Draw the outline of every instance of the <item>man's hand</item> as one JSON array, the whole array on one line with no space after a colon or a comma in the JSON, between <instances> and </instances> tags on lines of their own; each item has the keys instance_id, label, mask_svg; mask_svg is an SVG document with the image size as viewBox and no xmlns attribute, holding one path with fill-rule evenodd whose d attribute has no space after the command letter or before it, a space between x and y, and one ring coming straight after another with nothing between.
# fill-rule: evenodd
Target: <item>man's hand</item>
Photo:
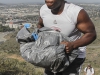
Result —
<instances>
[{"instance_id":1,"label":"man's hand","mask_svg":"<svg viewBox=\"0 0 100 75\"><path fill-rule=\"evenodd\" d=\"M74 48L73 47L73 43L72 42L68 42L64 41L60 43L65 45L66 54L67 53L71 53L72 52Z\"/></svg>"}]
</instances>

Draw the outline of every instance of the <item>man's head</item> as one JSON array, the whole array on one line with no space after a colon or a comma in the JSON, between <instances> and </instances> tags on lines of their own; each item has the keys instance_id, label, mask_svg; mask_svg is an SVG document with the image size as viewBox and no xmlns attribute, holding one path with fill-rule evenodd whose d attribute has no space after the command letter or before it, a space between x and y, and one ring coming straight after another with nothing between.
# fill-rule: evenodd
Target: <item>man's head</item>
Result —
<instances>
[{"instance_id":1,"label":"man's head","mask_svg":"<svg viewBox=\"0 0 100 75\"><path fill-rule=\"evenodd\" d=\"M62 4L65 0L45 0L45 2L48 8L52 10L54 10L60 8Z\"/></svg>"},{"instance_id":2,"label":"man's head","mask_svg":"<svg viewBox=\"0 0 100 75\"><path fill-rule=\"evenodd\" d=\"M91 64L89 62L88 67L91 67Z\"/></svg>"}]
</instances>

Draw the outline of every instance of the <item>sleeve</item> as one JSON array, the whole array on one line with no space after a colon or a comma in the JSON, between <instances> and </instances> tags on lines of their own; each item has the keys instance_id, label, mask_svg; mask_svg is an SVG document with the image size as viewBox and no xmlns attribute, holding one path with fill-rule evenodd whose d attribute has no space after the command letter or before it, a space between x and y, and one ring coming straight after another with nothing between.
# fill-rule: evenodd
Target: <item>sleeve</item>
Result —
<instances>
[{"instance_id":1,"label":"sleeve","mask_svg":"<svg viewBox=\"0 0 100 75\"><path fill-rule=\"evenodd\" d=\"M94 69L92 67L92 74L94 74Z\"/></svg>"},{"instance_id":2,"label":"sleeve","mask_svg":"<svg viewBox=\"0 0 100 75\"><path fill-rule=\"evenodd\" d=\"M39 14L41 18L42 16L42 8L41 6Z\"/></svg>"},{"instance_id":3,"label":"sleeve","mask_svg":"<svg viewBox=\"0 0 100 75\"><path fill-rule=\"evenodd\" d=\"M86 72L86 68L85 66L84 72Z\"/></svg>"},{"instance_id":4,"label":"sleeve","mask_svg":"<svg viewBox=\"0 0 100 75\"><path fill-rule=\"evenodd\" d=\"M44 4L40 9L40 10L39 14L41 18L43 17L45 6L46 8L46 4Z\"/></svg>"},{"instance_id":5,"label":"sleeve","mask_svg":"<svg viewBox=\"0 0 100 75\"><path fill-rule=\"evenodd\" d=\"M83 8L79 6L75 5L74 8L75 9L74 16L75 16L74 19L75 24L77 24L77 20L79 13Z\"/></svg>"},{"instance_id":6,"label":"sleeve","mask_svg":"<svg viewBox=\"0 0 100 75\"><path fill-rule=\"evenodd\" d=\"M67 9L69 15L68 15L71 19L72 22L76 25L77 24L77 20L79 13L83 8L79 6L72 3L71 3L69 7Z\"/></svg>"}]
</instances>

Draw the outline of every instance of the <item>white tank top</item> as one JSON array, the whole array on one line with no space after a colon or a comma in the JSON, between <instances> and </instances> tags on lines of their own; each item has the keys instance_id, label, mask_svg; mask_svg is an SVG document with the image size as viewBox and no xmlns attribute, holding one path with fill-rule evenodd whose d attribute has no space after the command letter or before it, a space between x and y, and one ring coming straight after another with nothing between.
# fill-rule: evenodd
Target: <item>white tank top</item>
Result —
<instances>
[{"instance_id":1,"label":"white tank top","mask_svg":"<svg viewBox=\"0 0 100 75\"><path fill-rule=\"evenodd\" d=\"M52 14L50 9L48 8L46 4L43 5L40 10L40 16L43 20L43 23L45 27L47 27L51 28L55 30L57 30L64 34L72 39L72 41L74 41L80 38L81 36L81 32L76 28L77 20L78 15L81 9L83 9L83 8L74 4L70 3L65 3L64 9L62 13L60 15L56 15ZM79 47L79 54L78 58L85 58L86 56L86 51L85 53L86 47L85 46L83 47Z\"/></svg>"}]
</instances>

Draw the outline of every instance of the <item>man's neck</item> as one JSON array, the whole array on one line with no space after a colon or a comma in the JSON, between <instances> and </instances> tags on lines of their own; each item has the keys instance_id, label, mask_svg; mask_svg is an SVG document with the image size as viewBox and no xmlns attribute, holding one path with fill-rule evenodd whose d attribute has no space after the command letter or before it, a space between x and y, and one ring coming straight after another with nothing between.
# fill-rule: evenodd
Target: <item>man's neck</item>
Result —
<instances>
[{"instance_id":1,"label":"man's neck","mask_svg":"<svg viewBox=\"0 0 100 75\"><path fill-rule=\"evenodd\" d=\"M56 15L58 15L62 13L64 8L65 2L62 2L61 6L54 10L51 10L52 13Z\"/></svg>"}]
</instances>

